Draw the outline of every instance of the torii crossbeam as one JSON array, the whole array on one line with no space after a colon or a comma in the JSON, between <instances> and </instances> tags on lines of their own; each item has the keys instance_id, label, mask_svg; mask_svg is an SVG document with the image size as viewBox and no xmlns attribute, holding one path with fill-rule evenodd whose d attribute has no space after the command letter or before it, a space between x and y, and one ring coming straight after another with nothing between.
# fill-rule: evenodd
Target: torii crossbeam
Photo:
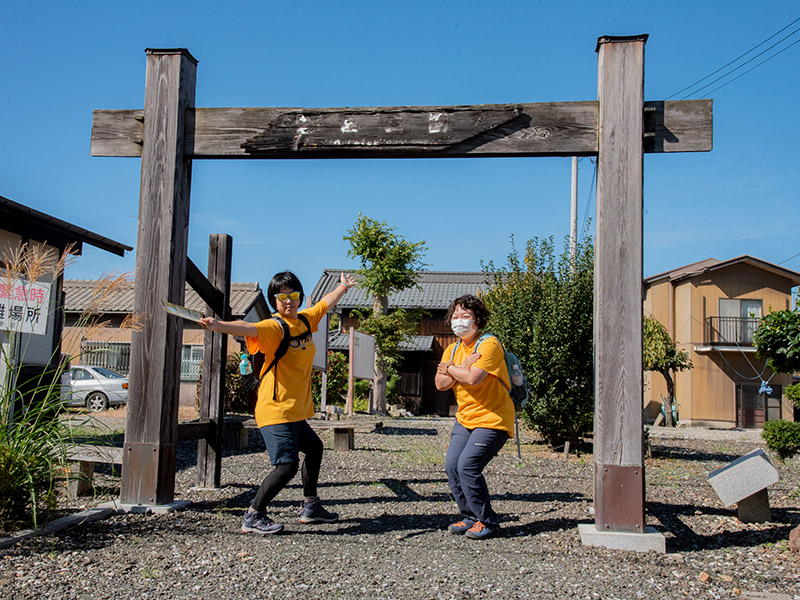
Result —
<instances>
[{"instance_id":1,"label":"torii crossbeam","mask_svg":"<svg viewBox=\"0 0 800 600\"><path fill-rule=\"evenodd\" d=\"M584 543L635 549L663 549L663 537L651 543L645 528L642 402L643 153L706 151L712 150L712 100L644 102L644 36L598 38L598 101L468 106L350 108L195 108L196 61L186 49L147 50L145 110L103 110L94 112L91 152L94 156L142 157L135 310L151 317L142 332L134 333L121 502L155 506L173 501L177 423L177 384L179 377L180 324L158 310L158 300L182 303L187 266L187 237L192 159L452 158L528 156L598 156L595 280L595 499L595 526L581 532Z\"/></svg>"}]
</instances>

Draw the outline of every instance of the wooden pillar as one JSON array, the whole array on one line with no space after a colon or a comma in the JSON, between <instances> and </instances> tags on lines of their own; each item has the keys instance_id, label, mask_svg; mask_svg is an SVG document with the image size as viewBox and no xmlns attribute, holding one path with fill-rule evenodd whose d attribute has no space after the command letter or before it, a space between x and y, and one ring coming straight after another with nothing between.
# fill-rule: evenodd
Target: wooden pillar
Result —
<instances>
[{"instance_id":1,"label":"wooden pillar","mask_svg":"<svg viewBox=\"0 0 800 600\"><path fill-rule=\"evenodd\" d=\"M595 395L594 438L595 490L595 523L597 531L645 533L642 409L643 165L643 117L644 49L647 35L631 37L600 37L597 49L599 55L598 80L599 119L595 269L594 333Z\"/></svg>"},{"instance_id":2,"label":"wooden pillar","mask_svg":"<svg viewBox=\"0 0 800 600\"><path fill-rule=\"evenodd\" d=\"M344 414L352 416L354 412L354 371L355 349L355 327L351 325L349 332L348 374L348 390Z\"/></svg>"},{"instance_id":3,"label":"wooden pillar","mask_svg":"<svg viewBox=\"0 0 800 600\"><path fill-rule=\"evenodd\" d=\"M199 439L198 445L196 486L203 488L214 488L220 486L221 476L221 464L224 434L224 385L227 357L227 335L219 332L205 332L204 344L201 398L199 416L201 420L210 419L212 423L211 432L211 439ZM208 274L209 282L223 293L223 314L215 313L215 317L224 320L230 320L230 290L232 247L232 237L226 234L214 234L210 236ZM206 315L213 311L209 305Z\"/></svg>"},{"instance_id":4,"label":"wooden pillar","mask_svg":"<svg viewBox=\"0 0 800 600\"><path fill-rule=\"evenodd\" d=\"M184 148L187 109L194 106L196 71L196 61L186 49L157 50L147 49L147 59L140 201L136 255L136 276L134 311L146 319L142 330L132 335L130 383L120 499L124 504L159 505L173 502L176 459L177 415L180 380L180 353L183 327L180 318L167 315L160 303L161 299L183 305L186 273L191 165Z\"/></svg>"}]
</instances>

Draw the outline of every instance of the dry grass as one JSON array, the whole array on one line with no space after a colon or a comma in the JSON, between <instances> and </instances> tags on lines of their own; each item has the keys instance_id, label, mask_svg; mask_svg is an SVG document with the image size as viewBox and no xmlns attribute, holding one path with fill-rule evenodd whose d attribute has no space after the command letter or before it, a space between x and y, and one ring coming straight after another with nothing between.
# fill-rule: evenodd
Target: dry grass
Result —
<instances>
[{"instance_id":1,"label":"dry grass","mask_svg":"<svg viewBox=\"0 0 800 600\"><path fill-rule=\"evenodd\" d=\"M93 417L100 419L127 419L127 406L120 406L98 413L93 413ZM199 416L198 410L192 406L180 406L178 409L178 418L179 422L196 420Z\"/></svg>"}]
</instances>

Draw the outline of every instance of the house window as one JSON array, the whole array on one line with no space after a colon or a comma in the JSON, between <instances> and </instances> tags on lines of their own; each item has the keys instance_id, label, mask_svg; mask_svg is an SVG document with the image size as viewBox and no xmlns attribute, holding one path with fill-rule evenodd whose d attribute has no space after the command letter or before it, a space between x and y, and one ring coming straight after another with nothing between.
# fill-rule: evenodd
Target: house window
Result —
<instances>
[{"instance_id":1,"label":"house window","mask_svg":"<svg viewBox=\"0 0 800 600\"><path fill-rule=\"evenodd\" d=\"M719 321L717 329L720 338L719 342L725 343L751 345L753 333L758 326L758 322L762 315L762 307L763 301L759 299L736 299L720 298L719 303Z\"/></svg>"},{"instance_id":2,"label":"house window","mask_svg":"<svg viewBox=\"0 0 800 600\"><path fill-rule=\"evenodd\" d=\"M195 382L199 380L204 349L204 345L187 345L182 345L181 378L181 382Z\"/></svg>"}]
</instances>

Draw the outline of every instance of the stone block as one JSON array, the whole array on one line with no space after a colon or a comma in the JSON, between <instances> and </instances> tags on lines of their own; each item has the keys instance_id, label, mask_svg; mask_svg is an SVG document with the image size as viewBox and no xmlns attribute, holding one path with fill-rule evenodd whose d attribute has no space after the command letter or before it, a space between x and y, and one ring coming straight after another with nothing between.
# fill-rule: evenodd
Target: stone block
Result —
<instances>
[{"instance_id":1,"label":"stone block","mask_svg":"<svg viewBox=\"0 0 800 600\"><path fill-rule=\"evenodd\" d=\"M754 523L767 522L771 520L768 496L766 488L779 480L778 472L771 463L763 450L757 449L710 473L708 477L709 482L725 506L737 504L738 516L739 520L746 523Z\"/></svg>"},{"instance_id":2,"label":"stone block","mask_svg":"<svg viewBox=\"0 0 800 600\"><path fill-rule=\"evenodd\" d=\"M709 483L725 506L731 506L765 489L770 485L779 481L778 473L763 450L757 449L711 472L708 476Z\"/></svg>"},{"instance_id":3,"label":"stone block","mask_svg":"<svg viewBox=\"0 0 800 600\"><path fill-rule=\"evenodd\" d=\"M740 521L744 523L762 523L771 521L771 515L767 491L766 488L748 497L741 500L737 503L737 515Z\"/></svg>"},{"instance_id":4,"label":"stone block","mask_svg":"<svg viewBox=\"0 0 800 600\"><path fill-rule=\"evenodd\" d=\"M789 537L789 542L790 546L796 550L800 550L800 525L791 530Z\"/></svg>"}]
</instances>

